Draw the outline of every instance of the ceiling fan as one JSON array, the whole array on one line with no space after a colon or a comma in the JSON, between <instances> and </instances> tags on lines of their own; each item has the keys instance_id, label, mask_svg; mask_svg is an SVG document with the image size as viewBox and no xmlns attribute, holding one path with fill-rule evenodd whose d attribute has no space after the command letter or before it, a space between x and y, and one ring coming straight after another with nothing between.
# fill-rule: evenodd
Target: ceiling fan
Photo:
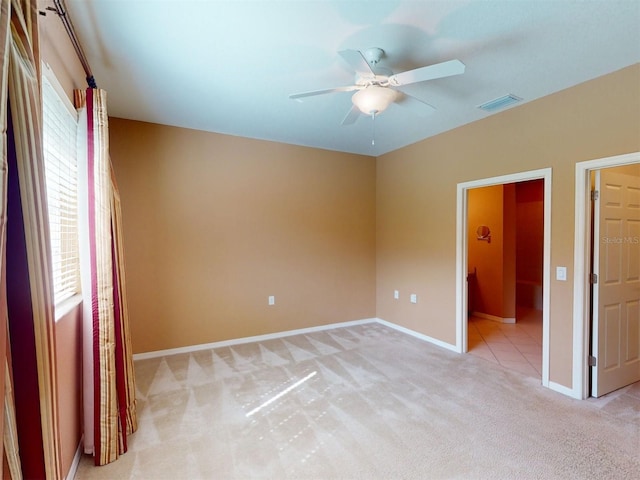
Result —
<instances>
[{"instance_id":1,"label":"ceiling fan","mask_svg":"<svg viewBox=\"0 0 640 480\"><path fill-rule=\"evenodd\" d=\"M353 106L341 122L342 125L353 124L361 113L374 118L388 107L392 103L402 98L402 102L424 113L435 111L434 107L413 96L394 88L425 81L461 74L465 72L465 65L458 60L452 60L395 74L387 69L380 68L377 64L384 55L384 51L379 48L369 48L363 52L349 49L337 52L356 72L355 85L344 86L289 95L290 99L298 100L307 97L338 92L346 92L357 91L352 97Z\"/></svg>"}]
</instances>

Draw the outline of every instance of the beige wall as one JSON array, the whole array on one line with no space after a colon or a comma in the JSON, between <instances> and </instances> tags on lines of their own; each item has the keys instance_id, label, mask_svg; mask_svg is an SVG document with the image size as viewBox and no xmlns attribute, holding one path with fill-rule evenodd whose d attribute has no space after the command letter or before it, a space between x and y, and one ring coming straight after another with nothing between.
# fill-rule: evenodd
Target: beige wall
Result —
<instances>
[{"instance_id":1,"label":"beige wall","mask_svg":"<svg viewBox=\"0 0 640 480\"><path fill-rule=\"evenodd\" d=\"M457 183L548 167L553 168L551 218L551 268L559 265L568 266L568 282L551 280L550 303L550 380L566 387L572 387L572 335L574 203L575 162L640 151L640 66L636 65L423 141L380 157L377 162L377 316L451 344L455 344L456 187ZM421 293L421 301L413 306L406 300L393 302L392 291L398 289Z\"/></svg>"},{"instance_id":2,"label":"beige wall","mask_svg":"<svg viewBox=\"0 0 640 480\"><path fill-rule=\"evenodd\" d=\"M574 163L580 161L640 150L639 67L635 66L394 152L374 161L370 158L111 119L112 155L123 199L128 282L134 350L141 352L377 316L453 344L455 340L455 186L458 182L549 166L553 166L552 264L573 266L573 197ZM66 473L79 440L79 388L75 377L80 360L78 344L80 316L72 312L55 327L57 358L63 463ZM571 320L572 282L551 282L551 380L571 386ZM73 88L85 88L84 74L56 15L40 17L41 52L71 99ZM419 304L409 305L408 293L419 293ZM276 306L267 307L267 295L276 295ZM393 302L393 289L401 290L401 301Z\"/></svg>"},{"instance_id":3,"label":"beige wall","mask_svg":"<svg viewBox=\"0 0 640 480\"><path fill-rule=\"evenodd\" d=\"M55 367L57 372L58 406L62 471L66 474L70 469L75 454L82 436L82 423L81 418L82 408L82 310L80 303L58 319L55 325L55 331L56 352Z\"/></svg>"},{"instance_id":4,"label":"beige wall","mask_svg":"<svg viewBox=\"0 0 640 480\"><path fill-rule=\"evenodd\" d=\"M375 158L312 149L112 118L110 122L110 149L122 201L128 296L134 352L138 353L173 348L353 320L375 317ZM268 295L276 296L276 306L268 306Z\"/></svg>"},{"instance_id":5,"label":"beige wall","mask_svg":"<svg viewBox=\"0 0 640 480\"><path fill-rule=\"evenodd\" d=\"M48 64L54 72L58 81L73 103L73 89L83 89L87 87L84 71L80 62L77 57L62 23L55 13L48 12L46 16L39 16L39 27L41 60ZM44 11L47 7L52 6L52 2L48 0L38 0L39 11Z\"/></svg>"},{"instance_id":6,"label":"beige wall","mask_svg":"<svg viewBox=\"0 0 640 480\"><path fill-rule=\"evenodd\" d=\"M58 395L57 403L60 429L60 455L63 473L67 476L75 454L81 440L81 364L82 360L81 339L81 307L77 306L57 321L54 330L56 349L55 363ZM77 58L62 24L59 18L53 12L44 17L39 17L39 26L41 59L50 66L71 102L74 88L86 88L85 75L80 63ZM41 11L52 4L48 1L39 0L38 5Z\"/></svg>"}]
</instances>

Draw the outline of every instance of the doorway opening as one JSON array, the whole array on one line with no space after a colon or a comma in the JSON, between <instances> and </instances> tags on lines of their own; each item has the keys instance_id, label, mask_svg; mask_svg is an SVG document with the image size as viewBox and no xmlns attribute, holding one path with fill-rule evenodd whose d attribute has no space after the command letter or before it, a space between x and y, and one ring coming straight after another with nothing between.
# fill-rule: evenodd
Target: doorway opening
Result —
<instances>
[{"instance_id":1,"label":"doorway opening","mask_svg":"<svg viewBox=\"0 0 640 480\"><path fill-rule=\"evenodd\" d=\"M467 258L469 275L467 292L469 317L467 351L471 354L534 378L542 379L542 297L544 222L544 183L542 179L537 179L505 184L474 188L468 190L468 243Z\"/></svg>"},{"instance_id":2,"label":"doorway opening","mask_svg":"<svg viewBox=\"0 0 640 480\"><path fill-rule=\"evenodd\" d=\"M456 296L457 300L456 317L456 348L461 354L469 350L469 312L484 314L478 317L486 320L507 323L516 323L519 315L524 321L528 312L540 311L542 319L540 373L541 381L544 386L549 386L549 291L550 269L550 221L551 169L539 170L479 180L458 184L457 193L457 247ZM468 289L468 279L473 280L474 272L478 280L479 271L477 266L470 263L470 254L473 261L474 254L469 252L471 242L480 247L487 247L491 241L491 226L484 224L490 222L477 220L478 226L471 226L470 198L483 188L496 187L494 193L502 192L503 210L500 214L504 220L504 195L513 198L513 211L509 210L508 215L513 215L513 222L500 221L510 231L506 233L515 239L516 232L515 217L516 213L515 206L516 184L527 182L529 186L537 185L541 185L543 193L542 204L542 239L541 270L538 274L539 278L534 278L521 282L520 289L521 303L531 305L531 310L521 309L518 314L516 284L515 241L510 242L511 247L506 255L513 255L513 261L500 261L502 278L509 281L501 283L502 294L493 299L493 306L480 303L476 291ZM504 295L504 285L509 285L510 295ZM482 309L493 310L481 313ZM489 188L485 193L491 193Z\"/></svg>"},{"instance_id":3,"label":"doorway opening","mask_svg":"<svg viewBox=\"0 0 640 480\"><path fill-rule=\"evenodd\" d=\"M628 193L624 193L626 180L611 179L611 175L622 175L627 178L637 177L640 152L589 161L576 164L575 273L574 281L573 380L572 396L579 398L604 395L608 391L619 388L640 378L640 299L637 293L640 273L640 223L635 216L626 220L619 215L624 204L630 204L632 210L637 210L640 203L640 190L637 185L631 185ZM631 296L620 295L626 290L631 292ZM599 194L591 194L596 189L600 190Z\"/></svg>"}]
</instances>

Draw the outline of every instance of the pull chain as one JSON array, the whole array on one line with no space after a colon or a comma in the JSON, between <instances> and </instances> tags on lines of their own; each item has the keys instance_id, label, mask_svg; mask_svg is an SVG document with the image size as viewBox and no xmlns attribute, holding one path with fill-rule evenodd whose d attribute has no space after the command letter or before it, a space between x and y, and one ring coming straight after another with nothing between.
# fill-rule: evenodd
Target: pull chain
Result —
<instances>
[{"instance_id":1,"label":"pull chain","mask_svg":"<svg viewBox=\"0 0 640 480\"><path fill-rule=\"evenodd\" d=\"M375 146L375 127L376 111L372 111L372 143L371 141L372 146Z\"/></svg>"}]
</instances>

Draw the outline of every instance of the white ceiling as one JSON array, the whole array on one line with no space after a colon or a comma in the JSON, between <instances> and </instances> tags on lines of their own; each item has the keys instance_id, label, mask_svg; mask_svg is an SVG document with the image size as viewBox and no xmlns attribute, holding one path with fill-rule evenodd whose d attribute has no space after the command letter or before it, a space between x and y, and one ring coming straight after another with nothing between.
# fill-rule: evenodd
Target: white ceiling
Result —
<instances>
[{"instance_id":1,"label":"white ceiling","mask_svg":"<svg viewBox=\"0 0 640 480\"><path fill-rule=\"evenodd\" d=\"M82 0L65 1L99 87L108 91L110 116L333 150L376 156L488 116L476 106L510 92L524 99L521 104L640 62L640 2L615 0L403 1L348 1ZM351 106L351 91L307 98L302 102L290 100L288 94L353 84L354 73L337 52L344 49L363 50L379 46L387 53L381 62L395 73L456 58L466 65L465 74L406 86L405 91L436 107L437 111L423 118L395 103L375 119L375 132L371 117L361 116L354 125L339 125Z\"/></svg>"}]
</instances>

